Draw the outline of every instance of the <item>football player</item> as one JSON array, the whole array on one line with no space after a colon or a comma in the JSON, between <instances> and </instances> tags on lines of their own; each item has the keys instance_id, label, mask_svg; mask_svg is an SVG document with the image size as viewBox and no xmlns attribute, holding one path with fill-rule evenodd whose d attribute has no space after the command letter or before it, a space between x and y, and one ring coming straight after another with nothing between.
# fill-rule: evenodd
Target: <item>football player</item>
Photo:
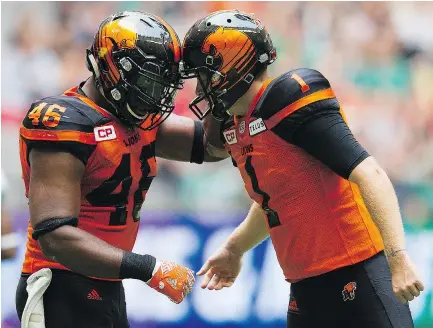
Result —
<instances>
[{"instance_id":1,"label":"football player","mask_svg":"<svg viewBox=\"0 0 433 328\"><path fill-rule=\"evenodd\" d=\"M155 156L198 163L215 160L207 151L203 123L174 115L169 116L174 108L175 95L182 85L179 69L181 46L178 37L172 28L159 17L141 12L126 11L112 15L103 21L86 56L87 67L93 73L90 78L59 96L47 97L32 104L20 127L20 154L24 181L30 209L27 249L16 296L17 311L20 318L25 314L23 327L30 327L29 321L38 322L44 315L46 328L109 327L128 327L122 279L139 279L179 304L191 290L194 282L193 271L170 261L158 260L154 256L132 253L140 220L140 211L147 192L157 171ZM51 276L51 281L43 295L43 313L31 313L43 291L29 286L44 289ZM210 120L205 123L207 128L214 126L219 135L219 124Z\"/></svg>"},{"instance_id":2,"label":"football player","mask_svg":"<svg viewBox=\"0 0 433 328\"><path fill-rule=\"evenodd\" d=\"M392 327L414 327L407 301L413 300L424 288L406 251L402 221L396 196L392 184L384 171L352 135L339 102L329 82L320 72L307 68L293 69L271 79L266 68L276 60L276 52L266 28L254 16L233 10L215 12L196 22L187 33L183 43L184 74L186 78L197 78L196 98L190 103L190 108L201 119L210 112L224 121L221 137L227 151L244 180L246 190L254 202L248 215L223 246L203 265L197 275L205 275L201 287L218 290L232 285L240 271L242 255L270 235L281 267L287 281L291 282L291 292L288 312L288 328L341 327L379 328Z\"/></svg>"}]
</instances>

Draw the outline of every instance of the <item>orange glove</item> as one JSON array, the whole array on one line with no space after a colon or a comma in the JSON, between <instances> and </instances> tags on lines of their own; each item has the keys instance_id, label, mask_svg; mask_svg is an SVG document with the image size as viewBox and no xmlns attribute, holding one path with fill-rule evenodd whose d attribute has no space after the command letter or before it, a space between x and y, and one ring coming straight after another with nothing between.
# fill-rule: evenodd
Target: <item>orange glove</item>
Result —
<instances>
[{"instance_id":1,"label":"orange glove","mask_svg":"<svg viewBox=\"0 0 433 328\"><path fill-rule=\"evenodd\" d=\"M152 288L168 297L173 302L177 304L181 303L186 295L191 292L195 280L193 271L189 269L173 262L163 262L157 262L155 267L153 277L146 283Z\"/></svg>"}]
</instances>

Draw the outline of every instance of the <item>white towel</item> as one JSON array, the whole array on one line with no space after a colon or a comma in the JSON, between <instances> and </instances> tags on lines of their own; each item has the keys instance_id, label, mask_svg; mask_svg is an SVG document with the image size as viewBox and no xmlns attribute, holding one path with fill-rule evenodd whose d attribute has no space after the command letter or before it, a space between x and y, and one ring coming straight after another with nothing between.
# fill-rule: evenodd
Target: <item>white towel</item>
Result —
<instances>
[{"instance_id":1,"label":"white towel","mask_svg":"<svg viewBox=\"0 0 433 328\"><path fill-rule=\"evenodd\" d=\"M28 297L23 313L21 321L21 328L45 328L45 322L43 300L43 295L48 287L51 281L52 277L52 273L50 269L44 268L34 273L28 278L27 283L27 287Z\"/></svg>"}]
</instances>

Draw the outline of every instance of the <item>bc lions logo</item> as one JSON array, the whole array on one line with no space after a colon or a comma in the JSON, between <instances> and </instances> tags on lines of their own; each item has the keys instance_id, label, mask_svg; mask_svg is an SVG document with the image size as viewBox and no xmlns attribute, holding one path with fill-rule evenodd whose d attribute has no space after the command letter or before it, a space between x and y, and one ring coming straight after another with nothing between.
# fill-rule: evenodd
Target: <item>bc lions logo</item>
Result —
<instances>
[{"instance_id":1,"label":"bc lions logo","mask_svg":"<svg viewBox=\"0 0 433 328\"><path fill-rule=\"evenodd\" d=\"M240 74L246 73L250 69L250 65L248 65L251 61L255 53L255 48L250 38L244 33L238 30L229 28L219 27L219 28L207 36L202 46L202 52L213 57L212 59L211 65L220 62L217 70L225 75L233 68Z\"/></svg>"},{"instance_id":2,"label":"bc lions logo","mask_svg":"<svg viewBox=\"0 0 433 328\"><path fill-rule=\"evenodd\" d=\"M355 296L355 293L357 286L356 282L349 282L349 283L345 285L342 292L344 302L345 301L350 300L354 300Z\"/></svg>"}]
</instances>

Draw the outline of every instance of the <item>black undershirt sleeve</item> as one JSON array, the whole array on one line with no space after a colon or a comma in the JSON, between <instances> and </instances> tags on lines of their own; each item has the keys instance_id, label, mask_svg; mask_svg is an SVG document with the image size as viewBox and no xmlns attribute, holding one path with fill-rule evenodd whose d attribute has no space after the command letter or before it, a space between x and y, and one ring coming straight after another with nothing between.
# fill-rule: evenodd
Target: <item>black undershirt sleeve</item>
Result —
<instances>
[{"instance_id":1,"label":"black undershirt sleeve","mask_svg":"<svg viewBox=\"0 0 433 328\"><path fill-rule=\"evenodd\" d=\"M298 112L297 116L304 116L303 120L293 120L290 116L277 125L273 130L278 135L285 140L303 149L326 165L336 173L347 180L355 167L365 159L370 156L367 152L358 142L343 119L339 111L330 109L321 111L312 111L311 108L303 108L298 111L310 112L310 115L305 116ZM311 116L311 112L316 112L312 115Z\"/></svg>"},{"instance_id":2,"label":"black undershirt sleeve","mask_svg":"<svg viewBox=\"0 0 433 328\"><path fill-rule=\"evenodd\" d=\"M190 163L194 163L201 164L203 163L205 154L204 141L204 132L203 123L198 121L194 121L194 130L193 143L190 158Z\"/></svg>"}]
</instances>

